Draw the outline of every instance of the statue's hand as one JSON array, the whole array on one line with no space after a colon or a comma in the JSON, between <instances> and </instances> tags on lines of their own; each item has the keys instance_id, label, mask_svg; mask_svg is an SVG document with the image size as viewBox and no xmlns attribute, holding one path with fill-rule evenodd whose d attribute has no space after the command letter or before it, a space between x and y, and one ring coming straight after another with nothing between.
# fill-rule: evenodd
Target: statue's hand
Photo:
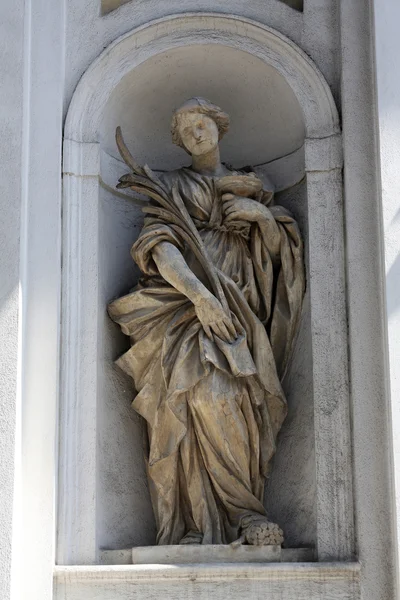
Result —
<instances>
[{"instance_id":1,"label":"statue's hand","mask_svg":"<svg viewBox=\"0 0 400 600\"><path fill-rule=\"evenodd\" d=\"M223 340L227 342L233 342L237 336L236 331L231 319L226 313L217 298L210 293L209 296L200 298L195 304L195 310L198 318L208 338L212 340L214 333Z\"/></svg>"},{"instance_id":2,"label":"statue's hand","mask_svg":"<svg viewBox=\"0 0 400 600\"><path fill-rule=\"evenodd\" d=\"M221 196L226 222L240 221L255 222L265 219L273 218L269 210L265 206L254 200L228 193Z\"/></svg>"}]
</instances>

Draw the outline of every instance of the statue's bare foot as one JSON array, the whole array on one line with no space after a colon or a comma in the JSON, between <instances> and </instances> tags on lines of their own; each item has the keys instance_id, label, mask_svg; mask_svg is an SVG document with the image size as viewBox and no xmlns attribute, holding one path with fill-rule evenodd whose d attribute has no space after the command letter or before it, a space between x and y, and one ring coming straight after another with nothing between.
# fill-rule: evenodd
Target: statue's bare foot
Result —
<instances>
[{"instance_id":1,"label":"statue's bare foot","mask_svg":"<svg viewBox=\"0 0 400 600\"><path fill-rule=\"evenodd\" d=\"M262 521L254 522L247 527L243 529L242 533L247 543L251 545L261 546L266 545L281 545L284 540L283 530L276 524L265 520Z\"/></svg>"},{"instance_id":2,"label":"statue's bare foot","mask_svg":"<svg viewBox=\"0 0 400 600\"><path fill-rule=\"evenodd\" d=\"M203 535L202 533L191 530L180 540L179 545L197 544L201 544L203 539Z\"/></svg>"}]
</instances>

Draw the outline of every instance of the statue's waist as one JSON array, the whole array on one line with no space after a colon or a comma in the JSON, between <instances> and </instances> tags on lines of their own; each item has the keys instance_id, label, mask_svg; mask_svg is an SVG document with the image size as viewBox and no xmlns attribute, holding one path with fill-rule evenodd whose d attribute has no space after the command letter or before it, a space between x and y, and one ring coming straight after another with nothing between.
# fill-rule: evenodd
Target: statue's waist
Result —
<instances>
[{"instance_id":1,"label":"statue's waist","mask_svg":"<svg viewBox=\"0 0 400 600\"><path fill-rule=\"evenodd\" d=\"M197 219L193 219L197 229L201 232L204 231L215 231L223 233L237 235L247 240L249 239L250 229L250 224L242 222L232 223L227 224L221 223L222 224L201 221Z\"/></svg>"}]
</instances>

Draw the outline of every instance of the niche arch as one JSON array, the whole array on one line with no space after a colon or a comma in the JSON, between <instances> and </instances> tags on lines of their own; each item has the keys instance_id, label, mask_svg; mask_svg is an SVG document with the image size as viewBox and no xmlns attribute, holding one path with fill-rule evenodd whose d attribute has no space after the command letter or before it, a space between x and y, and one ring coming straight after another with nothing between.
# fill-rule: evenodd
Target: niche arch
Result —
<instances>
[{"instance_id":1,"label":"niche arch","mask_svg":"<svg viewBox=\"0 0 400 600\"><path fill-rule=\"evenodd\" d=\"M99 135L104 110L113 91L127 74L150 58L179 47L209 44L217 44L246 52L274 68L287 82L301 107L305 126L305 167L307 190L309 232L309 279L312 319L313 386L316 466L317 553L320 560L350 559L353 551L353 529L349 410L347 371L347 345L342 222L341 141L338 113L328 85L310 58L296 45L277 31L253 21L230 15L190 13L159 19L126 34L110 45L89 68L80 81L72 98L65 125L64 158L62 336L58 562L64 564L95 564L98 559L96 500L96 443L98 368L97 360L99 307L96 302L98 295L98 205L100 178L100 152Z\"/></svg>"}]
</instances>

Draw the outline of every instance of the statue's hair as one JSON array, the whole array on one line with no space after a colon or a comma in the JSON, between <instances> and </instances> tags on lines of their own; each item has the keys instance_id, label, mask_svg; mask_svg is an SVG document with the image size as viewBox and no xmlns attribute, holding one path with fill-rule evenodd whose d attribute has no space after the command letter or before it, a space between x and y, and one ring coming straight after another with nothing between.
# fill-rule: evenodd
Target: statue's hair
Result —
<instances>
[{"instance_id":1,"label":"statue's hair","mask_svg":"<svg viewBox=\"0 0 400 600\"><path fill-rule=\"evenodd\" d=\"M185 149L179 131L179 117L184 114L191 113L198 113L206 115L212 119L217 126L219 134L219 141L229 129L230 121L229 116L222 109L205 98L197 97L193 97L182 104L173 114L171 125L171 131L173 143Z\"/></svg>"}]
</instances>

